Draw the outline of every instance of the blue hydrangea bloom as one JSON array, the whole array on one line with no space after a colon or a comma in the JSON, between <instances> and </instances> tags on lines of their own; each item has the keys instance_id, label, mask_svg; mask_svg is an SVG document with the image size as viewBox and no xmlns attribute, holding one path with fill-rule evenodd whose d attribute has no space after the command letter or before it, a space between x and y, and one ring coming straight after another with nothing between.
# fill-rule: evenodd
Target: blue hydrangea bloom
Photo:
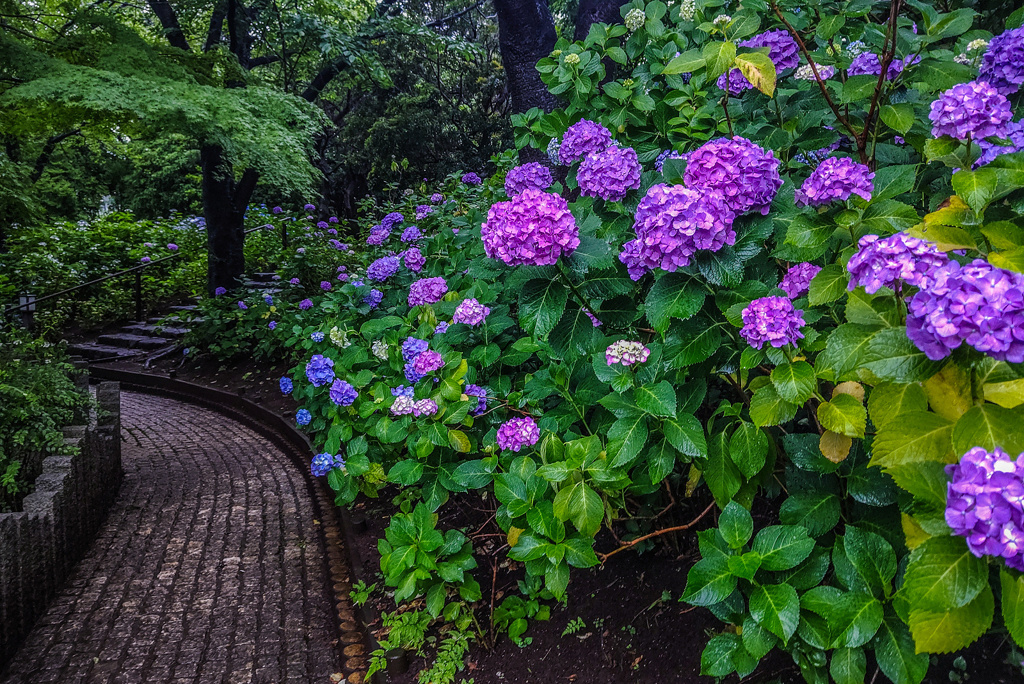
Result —
<instances>
[{"instance_id":1,"label":"blue hydrangea bloom","mask_svg":"<svg viewBox=\"0 0 1024 684\"><path fill-rule=\"evenodd\" d=\"M429 345L427 341L409 336L402 344L402 353L404 361L413 361L419 354L428 349Z\"/></svg>"},{"instance_id":2,"label":"blue hydrangea bloom","mask_svg":"<svg viewBox=\"0 0 1024 684\"><path fill-rule=\"evenodd\" d=\"M311 463L311 472L313 476L318 477L326 475L335 468L344 468L345 462L340 454L334 455L325 452L314 456Z\"/></svg>"},{"instance_id":3,"label":"blue hydrangea bloom","mask_svg":"<svg viewBox=\"0 0 1024 684\"><path fill-rule=\"evenodd\" d=\"M299 409L296 413L296 422L300 425L306 426L311 422L312 416L308 410L304 409Z\"/></svg>"},{"instance_id":4,"label":"blue hydrangea bloom","mask_svg":"<svg viewBox=\"0 0 1024 684\"><path fill-rule=\"evenodd\" d=\"M422 379L425 375L418 372L414 369L413 362L408 362L404 368L404 375L408 382L415 383Z\"/></svg>"},{"instance_id":5,"label":"blue hydrangea bloom","mask_svg":"<svg viewBox=\"0 0 1024 684\"><path fill-rule=\"evenodd\" d=\"M321 354L317 354L312 356L306 367L306 375L311 384L317 387L329 384L334 380L335 374L333 367L334 363L332 359L325 357Z\"/></svg>"},{"instance_id":6,"label":"blue hydrangea bloom","mask_svg":"<svg viewBox=\"0 0 1024 684\"><path fill-rule=\"evenodd\" d=\"M291 393L293 390L293 382L289 377L285 376L280 378L279 384L281 392L286 395Z\"/></svg>"},{"instance_id":7,"label":"blue hydrangea bloom","mask_svg":"<svg viewBox=\"0 0 1024 684\"><path fill-rule=\"evenodd\" d=\"M400 396L404 396L410 398L414 397L414 388L410 386L401 385L395 388L392 388L391 392L393 396L397 397Z\"/></svg>"},{"instance_id":8,"label":"blue hydrangea bloom","mask_svg":"<svg viewBox=\"0 0 1024 684\"><path fill-rule=\"evenodd\" d=\"M357 390L349 383L339 379L335 379L329 391L329 396L332 402L340 406L349 406L354 402L358 395Z\"/></svg>"},{"instance_id":9,"label":"blue hydrangea bloom","mask_svg":"<svg viewBox=\"0 0 1024 684\"><path fill-rule=\"evenodd\" d=\"M322 342L324 339L324 333L320 331L316 331L310 334L310 339L315 342Z\"/></svg>"}]
</instances>

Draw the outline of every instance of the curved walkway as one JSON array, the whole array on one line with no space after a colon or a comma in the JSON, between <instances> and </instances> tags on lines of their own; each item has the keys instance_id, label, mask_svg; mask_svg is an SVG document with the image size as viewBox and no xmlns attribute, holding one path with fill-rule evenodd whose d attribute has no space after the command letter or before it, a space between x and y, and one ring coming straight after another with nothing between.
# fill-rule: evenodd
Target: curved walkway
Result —
<instances>
[{"instance_id":1,"label":"curved walkway","mask_svg":"<svg viewBox=\"0 0 1024 684\"><path fill-rule=\"evenodd\" d=\"M276 446L256 432L213 411L161 397L122 392L124 484L95 542L9 665L5 684L54 682L237 683L326 682L341 666L325 550L304 476Z\"/></svg>"}]
</instances>

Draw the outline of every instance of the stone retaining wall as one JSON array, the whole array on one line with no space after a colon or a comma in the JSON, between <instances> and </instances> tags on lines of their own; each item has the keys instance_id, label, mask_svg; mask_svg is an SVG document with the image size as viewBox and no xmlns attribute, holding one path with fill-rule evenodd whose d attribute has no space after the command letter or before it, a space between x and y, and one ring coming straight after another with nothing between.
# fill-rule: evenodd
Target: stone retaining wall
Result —
<instances>
[{"instance_id":1,"label":"stone retaining wall","mask_svg":"<svg viewBox=\"0 0 1024 684\"><path fill-rule=\"evenodd\" d=\"M38 618L42 614L94 537L118 491L122 480L120 428L120 388L118 382L102 382L97 389L97 409L85 425L65 428L65 442L74 456L52 455L42 459L41 473L36 479L33 493L25 497L22 512L0 514L0 671Z\"/></svg>"}]
</instances>

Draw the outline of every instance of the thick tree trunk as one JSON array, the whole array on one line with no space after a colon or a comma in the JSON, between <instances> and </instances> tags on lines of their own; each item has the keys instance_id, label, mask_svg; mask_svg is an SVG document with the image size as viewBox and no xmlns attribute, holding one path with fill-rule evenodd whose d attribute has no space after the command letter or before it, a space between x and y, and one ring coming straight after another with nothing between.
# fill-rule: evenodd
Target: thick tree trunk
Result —
<instances>
[{"instance_id":1,"label":"thick tree trunk","mask_svg":"<svg viewBox=\"0 0 1024 684\"><path fill-rule=\"evenodd\" d=\"M535 65L540 59L549 55L554 48L556 36L553 20L545 0L494 0L499 26L499 43L513 111L519 114L537 106L549 113L555 106L556 101L542 81Z\"/></svg>"},{"instance_id":2,"label":"thick tree trunk","mask_svg":"<svg viewBox=\"0 0 1024 684\"><path fill-rule=\"evenodd\" d=\"M219 286L231 291L240 285L244 274L244 219L246 208L256 185L257 173L251 169L244 172L240 180L235 180L232 166L223 156L223 149L215 145L206 145L201 150L202 182L202 193L208 241L208 292L211 296Z\"/></svg>"},{"instance_id":3,"label":"thick tree trunk","mask_svg":"<svg viewBox=\"0 0 1024 684\"><path fill-rule=\"evenodd\" d=\"M580 0L578 11L575 23L574 40L582 40L586 38L592 24L597 23L613 24L622 22L620 8L625 3L621 0Z\"/></svg>"}]
</instances>

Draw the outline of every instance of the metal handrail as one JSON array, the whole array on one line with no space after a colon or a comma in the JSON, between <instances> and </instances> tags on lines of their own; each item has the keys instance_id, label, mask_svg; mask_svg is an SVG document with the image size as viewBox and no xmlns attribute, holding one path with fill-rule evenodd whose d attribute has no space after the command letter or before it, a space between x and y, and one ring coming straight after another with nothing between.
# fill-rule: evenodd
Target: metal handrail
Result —
<instances>
[{"instance_id":1,"label":"metal handrail","mask_svg":"<svg viewBox=\"0 0 1024 684\"><path fill-rule=\"evenodd\" d=\"M4 315L8 316L18 311L38 304L108 280L114 279L130 273L136 273L136 320L142 320L141 303L141 271L150 266L183 256L183 253L174 253L158 259L154 260L111 274L38 298L26 303L4 308ZM269 223L265 225L245 230L244 234L248 234L268 227L273 228ZM286 243L287 233L282 225L282 236Z\"/></svg>"}]
</instances>

